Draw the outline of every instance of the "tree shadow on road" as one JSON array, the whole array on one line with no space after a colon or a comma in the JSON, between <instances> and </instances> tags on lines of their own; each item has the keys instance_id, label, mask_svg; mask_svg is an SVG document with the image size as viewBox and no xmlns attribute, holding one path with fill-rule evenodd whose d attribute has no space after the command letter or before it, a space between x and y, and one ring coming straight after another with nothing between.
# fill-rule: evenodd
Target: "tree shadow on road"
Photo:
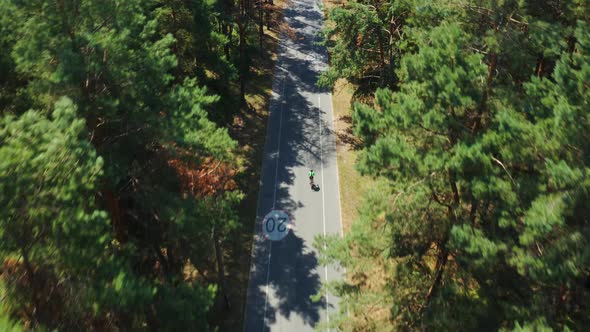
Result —
<instances>
[{"instance_id":1,"label":"tree shadow on road","mask_svg":"<svg viewBox=\"0 0 590 332\"><path fill-rule=\"evenodd\" d=\"M313 302L311 297L317 294L321 287L321 279L317 272L318 260L315 253L306 245L302 239L291 232L289 236L283 240L282 244L291 248L295 248L295 251L284 252L281 258L285 260L281 265L285 268L284 275L291 278L281 279L281 284L271 284L275 295L279 299L278 308L281 315L289 319L292 314L297 314L303 320L306 325L314 326L320 321L320 315L319 313L323 306L324 301ZM267 319L271 322L276 318L269 315Z\"/></svg>"},{"instance_id":2,"label":"tree shadow on road","mask_svg":"<svg viewBox=\"0 0 590 332\"><path fill-rule=\"evenodd\" d=\"M286 238L279 242L272 242L261 237L256 240L256 254L257 259L249 276L254 280L264 281L249 289L248 300L250 307L246 309L247 315L251 315L257 319L246 319L245 331L253 331L268 330L272 324L277 322L277 313L289 320L295 315L302 319L304 324L314 328L320 321L320 312L325 306L325 298L315 302L311 298L321 290L321 278L317 271L318 265L318 259L316 253L311 249L310 245L306 245L303 239L297 236L296 231L290 233ZM272 277L268 278L269 249L272 251L271 264L280 268L272 270ZM267 277L268 279L268 298L267 295ZM290 250L280 250L288 247Z\"/></svg>"},{"instance_id":3,"label":"tree shadow on road","mask_svg":"<svg viewBox=\"0 0 590 332\"><path fill-rule=\"evenodd\" d=\"M306 190L310 190L306 172L311 168L319 170L321 162L325 166L327 160L335 160L334 136L328 123L324 120L325 114L318 105L320 101L315 93L328 92L315 86L322 67L317 60L326 60L326 55L322 48L315 43L318 31L305 22L321 20L321 16L309 6L301 6L297 9L286 9L284 13L286 19L303 39L294 41L283 36L275 74L274 95L272 101L264 157L262 182L253 247L245 324L245 331L257 331L266 330L281 317L288 320L301 319L306 326L315 327L319 322L326 304L325 299L315 302L310 298L321 291L322 278L318 273L321 269L313 244L297 234L297 223L302 221L294 220L296 227L281 241L272 243L262 235L262 217L274 207L293 214L304 205L290 194L294 186L304 185ZM269 277L269 253L271 253L272 273Z\"/></svg>"}]
</instances>

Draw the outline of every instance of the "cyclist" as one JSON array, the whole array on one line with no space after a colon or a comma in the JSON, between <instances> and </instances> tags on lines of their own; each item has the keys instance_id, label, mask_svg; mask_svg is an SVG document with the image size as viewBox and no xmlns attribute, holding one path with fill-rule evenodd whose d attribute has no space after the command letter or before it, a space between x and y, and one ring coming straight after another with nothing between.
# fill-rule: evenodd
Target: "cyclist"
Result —
<instances>
[{"instance_id":1,"label":"cyclist","mask_svg":"<svg viewBox=\"0 0 590 332\"><path fill-rule=\"evenodd\" d=\"M310 170L309 173L309 178L312 183L315 175L315 172L312 170Z\"/></svg>"}]
</instances>

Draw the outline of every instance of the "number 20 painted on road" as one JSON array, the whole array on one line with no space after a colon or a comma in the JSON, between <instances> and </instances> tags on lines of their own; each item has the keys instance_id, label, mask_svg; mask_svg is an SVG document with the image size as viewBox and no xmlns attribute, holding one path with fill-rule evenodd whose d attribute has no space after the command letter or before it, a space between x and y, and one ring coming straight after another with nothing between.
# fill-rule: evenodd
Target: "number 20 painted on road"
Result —
<instances>
[{"instance_id":1,"label":"number 20 painted on road","mask_svg":"<svg viewBox=\"0 0 590 332\"><path fill-rule=\"evenodd\" d=\"M266 224L266 232L269 233L273 232L275 227L276 222L275 221L273 217L267 219ZM278 218L279 222L279 223L276 229L279 232L283 232L287 231L287 227L284 225L287 220L287 218Z\"/></svg>"},{"instance_id":2,"label":"number 20 painted on road","mask_svg":"<svg viewBox=\"0 0 590 332\"><path fill-rule=\"evenodd\" d=\"M263 232L266 238L270 239L272 241L279 241L288 235L289 231L291 227L289 215L285 211L279 210L272 210L267 214L263 220L262 224Z\"/></svg>"}]
</instances>

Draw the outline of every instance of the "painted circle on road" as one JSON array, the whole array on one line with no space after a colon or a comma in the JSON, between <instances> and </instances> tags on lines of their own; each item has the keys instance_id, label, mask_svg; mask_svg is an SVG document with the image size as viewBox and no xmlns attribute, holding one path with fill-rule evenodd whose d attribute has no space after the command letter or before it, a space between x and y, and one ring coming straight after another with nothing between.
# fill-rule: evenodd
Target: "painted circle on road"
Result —
<instances>
[{"instance_id":1,"label":"painted circle on road","mask_svg":"<svg viewBox=\"0 0 590 332\"><path fill-rule=\"evenodd\" d=\"M262 224L263 232L267 238L273 241L279 241L287 236L291 228L291 221L289 215L285 211L279 210L271 210L264 218Z\"/></svg>"}]
</instances>

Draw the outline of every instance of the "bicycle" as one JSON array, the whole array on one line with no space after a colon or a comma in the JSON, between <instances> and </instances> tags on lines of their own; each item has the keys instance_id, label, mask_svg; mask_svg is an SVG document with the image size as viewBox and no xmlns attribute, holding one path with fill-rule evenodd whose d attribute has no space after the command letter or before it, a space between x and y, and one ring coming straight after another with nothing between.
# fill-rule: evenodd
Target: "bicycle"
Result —
<instances>
[{"instance_id":1,"label":"bicycle","mask_svg":"<svg viewBox=\"0 0 590 332\"><path fill-rule=\"evenodd\" d=\"M310 186L313 191L316 191L317 187L314 182L314 180L315 172L312 170L311 169L308 175L309 175L310 182Z\"/></svg>"}]
</instances>

